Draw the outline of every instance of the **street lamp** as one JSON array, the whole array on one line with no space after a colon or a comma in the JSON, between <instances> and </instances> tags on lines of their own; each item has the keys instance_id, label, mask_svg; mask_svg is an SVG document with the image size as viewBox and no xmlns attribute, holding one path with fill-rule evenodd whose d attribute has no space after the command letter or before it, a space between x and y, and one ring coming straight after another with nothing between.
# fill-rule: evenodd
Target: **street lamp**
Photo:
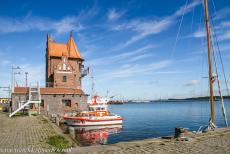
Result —
<instances>
[{"instance_id":1,"label":"street lamp","mask_svg":"<svg viewBox=\"0 0 230 154\"><path fill-rule=\"evenodd\" d=\"M19 70L22 69L18 66L16 67L12 66L11 71L12 71L11 78L11 91L13 94L14 90L14 75L15 77L14 72L15 70Z\"/></svg>"},{"instance_id":2,"label":"street lamp","mask_svg":"<svg viewBox=\"0 0 230 154\"><path fill-rule=\"evenodd\" d=\"M27 88L28 82L28 72L25 72L26 82L25 80L25 85Z\"/></svg>"},{"instance_id":3,"label":"street lamp","mask_svg":"<svg viewBox=\"0 0 230 154\"><path fill-rule=\"evenodd\" d=\"M14 84L13 82L15 88L15 77L16 75L20 75L22 73L18 72L14 72Z\"/></svg>"}]
</instances>

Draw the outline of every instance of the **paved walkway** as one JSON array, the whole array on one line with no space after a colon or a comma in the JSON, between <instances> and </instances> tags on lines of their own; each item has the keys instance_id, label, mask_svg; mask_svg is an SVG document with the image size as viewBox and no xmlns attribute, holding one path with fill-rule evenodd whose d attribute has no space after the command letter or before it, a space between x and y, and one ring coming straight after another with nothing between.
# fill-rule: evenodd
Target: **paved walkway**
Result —
<instances>
[{"instance_id":1,"label":"paved walkway","mask_svg":"<svg viewBox=\"0 0 230 154\"><path fill-rule=\"evenodd\" d=\"M40 116L30 117L27 116L23 117L15 117L9 118L8 119L7 114L0 112L0 154L3 153L30 153L28 152L35 153L39 153L39 149L41 154L42 153L46 153L47 152L42 152L42 150L47 149L51 149L50 145L46 143L47 138L56 134L56 133L50 124L44 119Z\"/></svg>"},{"instance_id":2,"label":"paved walkway","mask_svg":"<svg viewBox=\"0 0 230 154\"><path fill-rule=\"evenodd\" d=\"M185 142L180 141L165 139L151 139L139 141L118 143L113 145L98 146L90 147L83 147L72 150L72 153L76 153L78 154L82 153L93 154L182 154L180 153L189 154L200 154L198 153L207 154L229 154L230 152L230 129L228 128L229 129L224 129L208 133L202 134L197 135L192 138L192 141L183 141Z\"/></svg>"}]
</instances>

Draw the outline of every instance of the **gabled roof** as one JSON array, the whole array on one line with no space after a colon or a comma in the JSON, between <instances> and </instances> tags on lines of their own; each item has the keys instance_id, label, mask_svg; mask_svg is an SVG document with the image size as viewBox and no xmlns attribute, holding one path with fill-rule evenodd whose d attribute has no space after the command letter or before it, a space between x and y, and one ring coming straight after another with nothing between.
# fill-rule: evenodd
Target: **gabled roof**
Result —
<instances>
[{"instance_id":1,"label":"gabled roof","mask_svg":"<svg viewBox=\"0 0 230 154\"><path fill-rule=\"evenodd\" d=\"M70 58L76 58L84 60L83 59L81 56L76 44L75 43L75 42L72 36L71 35L67 43L67 44L53 42L53 41L50 35L47 35L47 52L48 56L59 57L66 56Z\"/></svg>"},{"instance_id":2,"label":"gabled roof","mask_svg":"<svg viewBox=\"0 0 230 154\"><path fill-rule=\"evenodd\" d=\"M71 35L67 44L67 49L69 52L69 57L77 57L81 58L81 56L78 49L72 36Z\"/></svg>"}]
</instances>

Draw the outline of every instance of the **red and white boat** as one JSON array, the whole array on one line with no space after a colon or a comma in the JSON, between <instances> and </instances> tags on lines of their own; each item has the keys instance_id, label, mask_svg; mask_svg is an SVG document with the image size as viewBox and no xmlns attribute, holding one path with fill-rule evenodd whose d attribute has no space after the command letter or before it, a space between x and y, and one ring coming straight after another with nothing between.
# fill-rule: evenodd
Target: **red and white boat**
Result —
<instances>
[{"instance_id":1,"label":"red and white boat","mask_svg":"<svg viewBox=\"0 0 230 154\"><path fill-rule=\"evenodd\" d=\"M65 120L68 125L75 126L95 126L104 125L102 126L109 125L121 125L123 122L123 118L120 116L115 114L111 114L108 109L108 105L109 99L105 98L102 98L98 96L94 96L90 102L87 103L89 104L88 111L84 111L76 113L67 113L64 117Z\"/></svg>"}]
</instances>

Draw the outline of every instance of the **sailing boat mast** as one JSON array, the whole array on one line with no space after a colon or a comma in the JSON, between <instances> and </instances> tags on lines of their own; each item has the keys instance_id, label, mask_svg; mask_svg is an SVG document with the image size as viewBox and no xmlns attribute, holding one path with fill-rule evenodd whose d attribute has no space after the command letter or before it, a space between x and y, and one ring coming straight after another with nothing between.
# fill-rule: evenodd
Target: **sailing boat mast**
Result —
<instances>
[{"instance_id":1,"label":"sailing boat mast","mask_svg":"<svg viewBox=\"0 0 230 154\"><path fill-rule=\"evenodd\" d=\"M210 102L211 116L212 128L215 126L213 126L214 124L214 105L213 88L213 84L212 67L212 58L211 41L211 37L210 28L209 17L208 4L208 0L204 0L205 16L206 27L207 39L208 56L209 72L209 84L210 98Z\"/></svg>"}]
</instances>

